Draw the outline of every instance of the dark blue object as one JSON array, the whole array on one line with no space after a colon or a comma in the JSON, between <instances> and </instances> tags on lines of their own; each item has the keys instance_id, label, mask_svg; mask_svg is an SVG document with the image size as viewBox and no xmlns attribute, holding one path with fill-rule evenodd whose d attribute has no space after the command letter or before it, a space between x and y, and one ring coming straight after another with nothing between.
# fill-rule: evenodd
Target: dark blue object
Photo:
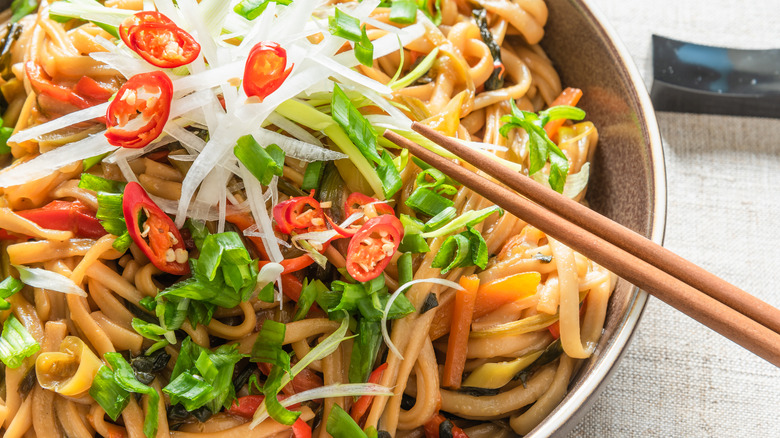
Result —
<instances>
[{"instance_id":1,"label":"dark blue object","mask_svg":"<svg viewBox=\"0 0 780 438\"><path fill-rule=\"evenodd\" d=\"M780 117L780 49L750 50L732 49L700 45L679 41L653 35L653 72L654 80L651 92L651 97L656 110L665 111L768 117Z\"/></svg>"}]
</instances>

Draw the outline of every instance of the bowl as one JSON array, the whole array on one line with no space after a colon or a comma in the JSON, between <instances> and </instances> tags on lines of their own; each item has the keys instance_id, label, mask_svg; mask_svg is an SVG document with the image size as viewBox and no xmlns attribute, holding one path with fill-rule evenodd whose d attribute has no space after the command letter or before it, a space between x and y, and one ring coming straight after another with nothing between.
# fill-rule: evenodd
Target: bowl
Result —
<instances>
[{"instance_id":1,"label":"bowl","mask_svg":"<svg viewBox=\"0 0 780 438\"><path fill-rule=\"evenodd\" d=\"M549 18L541 44L559 72L564 85L583 89L581 106L599 130L599 141L592 164L593 171L586 200L593 209L659 243L663 240L666 211L666 181L661 137L651 102L643 81L629 54L602 14L584 0L548 0ZM555 410L527 436L536 438L563 435L575 427L596 399L617 366L641 317L648 295L621 278L609 302L603 335L592 357L584 362L571 381L568 394Z\"/></svg>"}]
</instances>

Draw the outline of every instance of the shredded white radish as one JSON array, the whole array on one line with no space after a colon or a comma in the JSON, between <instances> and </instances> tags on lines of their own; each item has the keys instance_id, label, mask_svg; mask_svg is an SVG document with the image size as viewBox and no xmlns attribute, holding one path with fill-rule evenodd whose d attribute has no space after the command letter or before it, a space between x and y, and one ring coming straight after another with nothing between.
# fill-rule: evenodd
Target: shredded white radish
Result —
<instances>
[{"instance_id":1,"label":"shredded white radish","mask_svg":"<svg viewBox=\"0 0 780 438\"><path fill-rule=\"evenodd\" d=\"M105 103L70 113L45 123L28 128L13 135L8 139L8 143L19 143L36 138L42 135L50 133L63 128L71 126L78 123L94 119L105 115L109 104Z\"/></svg>"},{"instance_id":2,"label":"shredded white radish","mask_svg":"<svg viewBox=\"0 0 780 438\"><path fill-rule=\"evenodd\" d=\"M12 265L19 271L20 279L23 283L30 286L69 294L73 294L87 298L86 292L68 277L45 269L37 268L30 268L20 265Z\"/></svg>"},{"instance_id":3,"label":"shredded white radish","mask_svg":"<svg viewBox=\"0 0 780 438\"><path fill-rule=\"evenodd\" d=\"M334 151L308 143L268 130L261 128L252 134L254 138L260 145L265 146L272 144L276 144L283 150L287 156L308 162L317 161L330 161L348 158L348 156L340 152Z\"/></svg>"},{"instance_id":4,"label":"shredded white radish","mask_svg":"<svg viewBox=\"0 0 780 438\"><path fill-rule=\"evenodd\" d=\"M19 185L42 178L69 164L116 150L118 148L109 144L104 136L104 132L100 132L79 141L66 144L58 148L43 154L31 160L16 166L7 168L0 173L0 187L7 187Z\"/></svg>"},{"instance_id":5,"label":"shredded white radish","mask_svg":"<svg viewBox=\"0 0 780 438\"><path fill-rule=\"evenodd\" d=\"M409 281L398 288L390 297L387 304L383 310L380 324L383 338L388 347L399 359L403 360L403 356L390 339L387 328L387 318L389 311L397 297L405 290L416 284L423 283L431 283L449 287L461 291L466 290L457 283L445 279L435 278L428 278L426 279L420 279Z\"/></svg>"}]
</instances>

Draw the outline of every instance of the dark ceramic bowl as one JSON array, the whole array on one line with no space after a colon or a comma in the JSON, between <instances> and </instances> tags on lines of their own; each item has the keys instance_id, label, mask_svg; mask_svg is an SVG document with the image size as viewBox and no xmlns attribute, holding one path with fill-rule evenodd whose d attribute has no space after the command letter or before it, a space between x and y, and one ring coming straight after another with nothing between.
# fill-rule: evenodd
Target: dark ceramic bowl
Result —
<instances>
[{"instance_id":1,"label":"dark ceramic bowl","mask_svg":"<svg viewBox=\"0 0 780 438\"><path fill-rule=\"evenodd\" d=\"M643 81L628 53L602 14L584 0L547 0L550 15L542 45L560 73L563 85L583 89L582 107L601 134L594 158L587 200L593 209L659 243L663 240L666 210L666 182L661 138L652 105ZM568 394L559 406L527 436L536 438L563 435L575 427L595 400L622 356L642 313L648 295L621 278L610 300L603 335L592 357L585 362L571 382Z\"/></svg>"}]
</instances>

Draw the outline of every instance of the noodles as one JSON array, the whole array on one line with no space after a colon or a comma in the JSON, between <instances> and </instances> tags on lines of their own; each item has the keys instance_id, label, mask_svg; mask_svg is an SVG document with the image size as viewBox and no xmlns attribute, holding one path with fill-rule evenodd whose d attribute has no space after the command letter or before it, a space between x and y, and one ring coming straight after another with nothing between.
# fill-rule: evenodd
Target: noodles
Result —
<instances>
[{"instance_id":1,"label":"noodles","mask_svg":"<svg viewBox=\"0 0 780 438\"><path fill-rule=\"evenodd\" d=\"M4 396L0 403L0 430L5 437L205 437L355 436L357 429L385 431L392 436L425 436L449 415L471 436L507 436L528 433L563 400L579 359L587 358L598 342L615 278L608 271L395 147L379 135L385 127L442 152L408 129L414 120L463 141L575 199L583 199L598 129L575 107L566 111L571 120L556 120L549 106L577 106L580 90L565 89L540 45L548 11L543 0L428 1L407 12L369 0L358 3L296 0L288 4L241 1L233 9L216 0L112 0L103 2L59 0L40 4L38 11L0 32L0 47L10 47L10 56L0 56L3 122L12 142L0 146L0 240L3 247L0 312ZM285 407L284 398L307 391L318 387L316 399ZM58 274L70 287L28 279L34 273ZM464 314L461 288L478 298ZM87 296L60 292L81 289Z\"/></svg>"}]
</instances>

